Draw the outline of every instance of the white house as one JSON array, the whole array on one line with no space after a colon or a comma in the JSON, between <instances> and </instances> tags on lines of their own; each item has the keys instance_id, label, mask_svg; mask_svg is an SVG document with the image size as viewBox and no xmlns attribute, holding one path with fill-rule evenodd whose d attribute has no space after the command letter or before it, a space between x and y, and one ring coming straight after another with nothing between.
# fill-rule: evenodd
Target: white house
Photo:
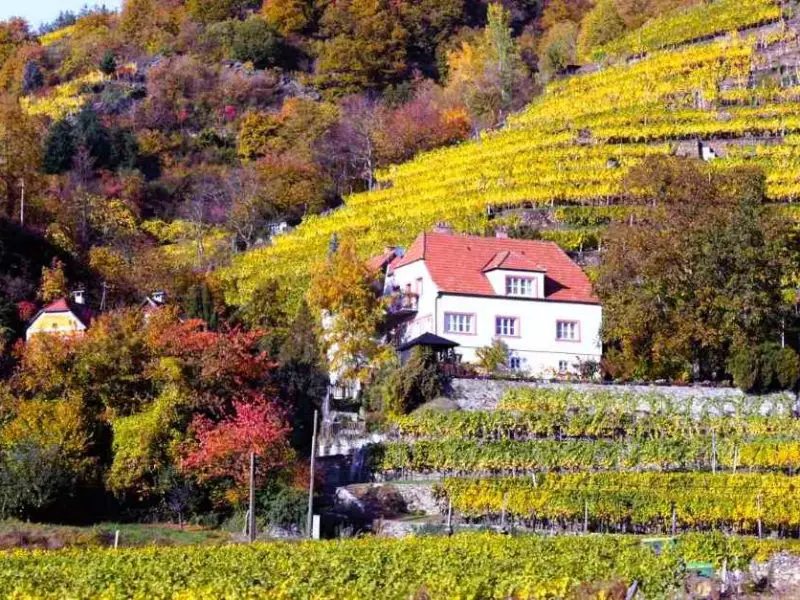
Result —
<instances>
[{"instance_id":1,"label":"white house","mask_svg":"<svg viewBox=\"0 0 800 600\"><path fill-rule=\"evenodd\" d=\"M390 310L398 324L395 329L396 343L403 344L425 333L432 333L458 344L455 353L465 362L475 362L477 349L490 345L495 338L501 338L510 349L510 368L536 375L553 375L574 372L581 363L600 360L602 352L600 337L602 308L585 273L554 242L466 236L439 229L419 236L404 255L394 258L388 266L383 292L394 299Z\"/></svg>"}]
</instances>

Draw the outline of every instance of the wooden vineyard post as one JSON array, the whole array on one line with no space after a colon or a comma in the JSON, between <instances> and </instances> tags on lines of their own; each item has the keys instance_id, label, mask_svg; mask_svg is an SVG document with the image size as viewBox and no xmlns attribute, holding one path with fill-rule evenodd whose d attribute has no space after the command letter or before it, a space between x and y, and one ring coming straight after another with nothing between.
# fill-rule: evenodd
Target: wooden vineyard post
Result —
<instances>
[{"instance_id":1,"label":"wooden vineyard post","mask_svg":"<svg viewBox=\"0 0 800 600\"><path fill-rule=\"evenodd\" d=\"M249 475L250 479L249 492L248 527L248 541L252 544L255 540L256 535L255 518L255 452L250 452L250 470Z\"/></svg>"},{"instance_id":2,"label":"wooden vineyard post","mask_svg":"<svg viewBox=\"0 0 800 600\"><path fill-rule=\"evenodd\" d=\"M448 536L453 534L452 519L452 499L448 498L447 521L446 527Z\"/></svg>"},{"instance_id":3,"label":"wooden vineyard post","mask_svg":"<svg viewBox=\"0 0 800 600\"><path fill-rule=\"evenodd\" d=\"M673 501L672 506L672 513L671 532L674 537L676 535L677 525L677 516L675 503Z\"/></svg>"},{"instance_id":4,"label":"wooden vineyard post","mask_svg":"<svg viewBox=\"0 0 800 600\"><path fill-rule=\"evenodd\" d=\"M761 496L760 493L757 498L757 509L758 519L757 523L758 529L758 536L760 540L762 537L762 518L761 511L762 507Z\"/></svg>"},{"instance_id":5,"label":"wooden vineyard post","mask_svg":"<svg viewBox=\"0 0 800 600\"><path fill-rule=\"evenodd\" d=\"M588 533L588 501L584 499L584 515L583 532L584 534Z\"/></svg>"},{"instance_id":6,"label":"wooden vineyard post","mask_svg":"<svg viewBox=\"0 0 800 600\"><path fill-rule=\"evenodd\" d=\"M716 473L717 452L716 441L716 431L712 429L712 474Z\"/></svg>"}]
</instances>

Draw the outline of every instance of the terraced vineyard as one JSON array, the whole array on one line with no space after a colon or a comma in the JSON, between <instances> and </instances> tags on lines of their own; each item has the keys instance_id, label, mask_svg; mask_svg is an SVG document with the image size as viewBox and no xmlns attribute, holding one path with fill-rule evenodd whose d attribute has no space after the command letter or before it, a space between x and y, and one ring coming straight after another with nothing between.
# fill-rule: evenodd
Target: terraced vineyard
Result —
<instances>
[{"instance_id":1,"label":"terraced vineyard","mask_svg":"<svg viewBox=\"0 0 800 600\"><path fill-rule=\"evenodd\" d=\"M659 395L598 393L540 388L509 390L496 411L443 413L426 410L394 419L392 425L397 438L380 448L375 466L388 479L438 476L437 491L462 514L472 518L496 520L502 512L532 527L557 524L561 528L648 532L662 532L674 526L685 530L723 527L743 533L769 530L796 533L800 520L800 421L793 416L791 399L780 397L762 401L743 397L738 403L689 400L678 401Z\"/></svg>"},{"instance_id":2,"label":"terraced vineyard","mask_svg":"<svg viewBox=\"0 0 800 600\"><path fill-rule=\"evenodd\" d=\"M779 87L772 78L757 86L752 74L766 69L764 53L779 45L784 50L798 47L795 30L778 24L756 37L745 38L732 34L711 42L655 52L638 61L606 67L594 73L575 76L550 84L543 95L523 112L509 119L503 130L481 134L480 139L426 153L378 174L380 189L347 197L345 206L329 214L307 218L293 233L277 237L274 244L239 257L219 274L233 303L243 303L265 278L277 278L298 293L303 289L310 264L322 254L332 234L354 234L364 255L376 252L387 244L408 245L417 234L444 219L461 231L480 232L489 228L487 207L539 206L560 211L580 210L582 222L543 232L568 250L595 245L610 215L627 210L620 183L627 170L646 156L674 154L686 140L731 140L729 156L716 162L714 168L725 169L747 162L762 165L767 172L769 201L784 204L800 198L800 105L792 101L800 95L800 87ZM742 28L780 17L780 8L768 0L752 0L753 11L742 10L738 3L716 1L710 7L727 15L721 27ZM648 43L648 49L679 44L709 33L673 24L687 17L683 12L655 27L663 39Z\"/></svg>"},{"instance_id":3,"label":"terraced vineyard","mask_svg":"<svg viewBox=\"0 0 800 600\"><path fill-rule=\"evenodd\" d=\"M367 538L326 542L279 542L251 545L184 548L160 548L0 553L0 589L10 598L278 598L397 599L420 598L502 598L533 599L576 597L614 597L602 593L602 583L617 582L624 589L636 580L641 595L648 598L671 597L683 580L683 566L687 561L712 559L718 569L724 560L730 568L745 568L752 559L766 559L779 550L799 551L795 541L757 540L707 534L682 536L676 546L657 555L635 536L505 536L484 533L439 537L411 537L400 540ZM590 595L592 583L601 585Z\"/></svg>"}]
</instances>

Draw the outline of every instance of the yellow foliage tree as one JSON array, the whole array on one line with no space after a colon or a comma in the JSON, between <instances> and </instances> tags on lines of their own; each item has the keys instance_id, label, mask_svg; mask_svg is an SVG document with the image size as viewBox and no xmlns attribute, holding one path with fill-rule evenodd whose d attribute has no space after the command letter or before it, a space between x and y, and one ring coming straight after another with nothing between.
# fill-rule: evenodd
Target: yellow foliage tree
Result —
<instances>
[{"instance_id":1,"label":"yellow foliage tree","mask_svg":"<svg viewBox=\"0 0 800 600\"><path fill-rule=\"evenodd\" d=\"M379 341L376 333L385 313L385 303L376 290L375 278L357 252L355 240L349 237L342 240L338 247L333 243L330 256L315 266L308 294L309 306L322 316L323 333L322 338L332 371L339 374L339 380L365 380L369 372L387 356L388 348Z\"/></svg>"},{"instance_id":2,"label":"yellow foliage tree","mask_svg":"<svg viewBox=\"0 0 800 600\"><path fill-rule=\"evenodd\" d=\"M66 296L68 292L68 285L66 276L64 270L64 263L58 259L54 259L50 267L42 267L42 276L38 296L43 302L51 302L57 298Z\"/></svg>"},{"instance_id":3,"label":"yellow foliage tree","mask_svg":"<svg viewBox=\"0 0 800 600\"><path fill-rule=\"evenodd\" d=\"M585 60L591 59L592 51L602 45L622 35L626 30L625 22L620 15L614 0L599 0L593 9L583 18L577 44L578 56Z\"/></svg>"},{"instance_id":4,"label":"yellow foliage tree","mask_svg":"<svg viewBox=\"0 0 800 600\"><path fill-rule=\"evenodd\" d=\"M313 10L312 3L308 0L265 0L262 10L262 13L266 21L275 27L278 31L284 35L296 34L304 30L308 25L311 19Z\"/></svg>"}]
</instances>

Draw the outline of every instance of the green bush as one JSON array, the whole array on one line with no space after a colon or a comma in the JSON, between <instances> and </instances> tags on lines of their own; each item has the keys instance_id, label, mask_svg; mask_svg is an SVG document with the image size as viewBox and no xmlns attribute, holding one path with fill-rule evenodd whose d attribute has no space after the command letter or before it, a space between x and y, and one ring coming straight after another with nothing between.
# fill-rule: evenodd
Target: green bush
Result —
<instances>
[{"instance_id":1,"label":"green bush","mask_svg":"<svg viewBox=\"0 0 800 600\"><path fill-rule=\"evenodd\" d=\"M400 365L387 365L377 376L368 393L368 404L371 410L392 414L406 414L422 404L442 395L446 386L446 377L441 374L434 356L429 350L415 348L406 362Z\"/></svg>"},{"instance_id":2,"label":"green bush","mask_svg":"<svg viewBox=\"0 0 800 600\"><path fill-rule=\"evenodd\" d=\"M232 57L236 60L244 62L251 62L256 68L261 69L278 65L281 61L283 47L280 35L263 18L252 16L246 20L235 25L231 48Z\"/></svg>"},{"instance_id":3,"label":"green bush","mask_svg":"<svg viewBox=\"0 0 800 600\"><path fill-rule=\"evenodd\" d=\"M728 369L733 378L734 384L745 392L761 393L770 391L795 389L800 378L800 358L792 348L782 347L775 343L765 343L758 346L742 347L734 350L728 363Z\"/></svg>"}]
</instances>

